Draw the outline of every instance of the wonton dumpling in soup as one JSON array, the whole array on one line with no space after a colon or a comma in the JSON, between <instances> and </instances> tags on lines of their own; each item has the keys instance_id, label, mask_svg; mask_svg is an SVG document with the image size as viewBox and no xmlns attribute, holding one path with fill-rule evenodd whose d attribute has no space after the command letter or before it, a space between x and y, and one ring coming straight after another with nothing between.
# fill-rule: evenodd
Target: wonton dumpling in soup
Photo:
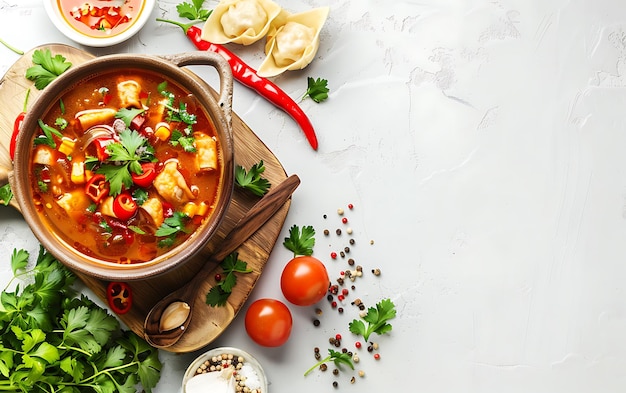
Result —
<instances>
[{"instance_id":1,"label":"wonton dumpling in soup","mask_svg":"<svg viewBox=\"0 0 626 393\"><path fill-rule=\"evenodd\" d=\"M216 44L235 43L249 45L257 41L266 35L270 27L271 22L278 16L281 11L280 6L270 0L222 0L214 9L204 25L202 35L202 39Z\"/></svg>"},{"instance_id":2,"label":"wonton dumpling in soup","mask_svg":"<svg viewBox=\"0 0 626 393\"><path fill-rule=\"evenodd\" d=\"M258 75L265 77L269 77L277 75L287 70L297 70L306 67L313 59L319 47L319 38L320 32L327 18L329 11L328 6L315 9L297 14L289 14L285 11L275 20L268 34L265 49L267 57L259 68Z\"/></svg>"}]
</instances>

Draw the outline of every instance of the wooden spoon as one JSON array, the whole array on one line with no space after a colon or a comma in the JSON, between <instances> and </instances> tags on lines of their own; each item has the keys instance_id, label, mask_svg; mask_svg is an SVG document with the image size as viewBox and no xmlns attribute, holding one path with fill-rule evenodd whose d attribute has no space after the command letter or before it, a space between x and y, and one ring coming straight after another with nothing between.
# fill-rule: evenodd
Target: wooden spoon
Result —
<instances>
[{"instance_id":1,"label":"wooden spoon","mask_svg":"<svg viewBox=\"0 0 626 393\"><path fill-rule=\"evenodd\" d=\"M192 280L170 294L154 305L146 317L144 324L144 335L147 342L156 347L165 348L174 345L186 331L193 314L193 305L197 297L197 288L208 279L213 267L218 264L241 245L281 208L301 182L297 175L291 175L261 198L237 223L206 262L203 268L196 274ZM161 326L163 312L174 303L183 307L187 307L187 315L180 325L169 330L162 331Z\"/></svg>"}]
</instances>

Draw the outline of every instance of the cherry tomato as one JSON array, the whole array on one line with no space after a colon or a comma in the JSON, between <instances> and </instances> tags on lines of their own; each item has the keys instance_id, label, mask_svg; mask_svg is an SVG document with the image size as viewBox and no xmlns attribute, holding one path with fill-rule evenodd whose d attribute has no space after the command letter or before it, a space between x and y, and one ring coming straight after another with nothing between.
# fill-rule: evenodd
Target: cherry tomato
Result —
<instances>
[{"instance_id":1,"label":"cherry tomato","mask_svg":"<svg viewBox=\"0 0 626 393\"><path fill-rule=\"evenodd\" d=\"M283 345L288 339L290 335L292 326L292 318L291 313L286 305L279 300L266 298L257 300L251 304L246 313L245 318L245 327L249 337L259 345L267 347L275 347Z\"/></svg>"},{"instance_id":2,"label":"cherry tomato","mask_svg":"<svg viewBox=\"0 0 626 393\"><path fill-rule=\"evenodd\" d=\"M289 261L283 270L280 283L283 294L290 303L300 306L308 306L316 303L326 295L330 284L328 273L323 263L319 260L311 256L298 256Z\"/></svg>"},{"instance_id":3,"label":"cherry tomato","mask_svg":"<svg viewBox=\"0 0 626 393\"><path fill-rule=\"evenodd\" d=\"M132 291L130 287L127 283L123 282L110 282L107 287L107 291L106 296L109 306L114 313L119 314L124 314L128 312L131 308L132 304Z\"/></svg>"}]
</instances>

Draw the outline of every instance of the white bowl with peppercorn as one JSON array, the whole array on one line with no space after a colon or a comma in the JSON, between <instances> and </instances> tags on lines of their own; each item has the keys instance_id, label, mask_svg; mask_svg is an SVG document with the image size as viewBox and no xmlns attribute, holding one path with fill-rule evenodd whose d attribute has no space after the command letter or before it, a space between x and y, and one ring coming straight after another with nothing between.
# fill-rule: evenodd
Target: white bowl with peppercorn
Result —
<instances>
[{"instance_id":1,"label":"white bowl with peppercorn","mask_svg":"<svg viewBox=\"0 0 626 393\"><path fill-rule=\"evenodd\" d=\"M199 393L203 392L226 393L248 392L253 393L267 393L268 385L264 372L259 362L251 355L245 351L231 347L220 347L209 350L195 359L186 370L183 378L182 393Z\"/></svg>"}]
</instances>

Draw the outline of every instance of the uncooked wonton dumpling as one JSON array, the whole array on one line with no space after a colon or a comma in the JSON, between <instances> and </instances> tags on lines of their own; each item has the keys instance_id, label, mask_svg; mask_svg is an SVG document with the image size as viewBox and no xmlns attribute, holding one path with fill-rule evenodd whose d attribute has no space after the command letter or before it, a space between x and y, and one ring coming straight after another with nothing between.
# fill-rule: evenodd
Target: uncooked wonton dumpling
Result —
<instances>
[{"instance_id":1,"label":"uncooked wonton dumpling","mask_svg":"<svg viewBox=\"0 0 626 393\"><path fill-rule=\"evenodd\" d=\"M223 44L231 42L246 45L252 44L266 35L270 27L271 23L281 11L280 6L270 0L222 0L214 9L204 25L201 39L218 44Z\"/></svg>"},{"instance_id":2,"label":"uncooked wonton dumpling","mask_svg":"<svg viewBox=\"0 0 626 393\"><path fill-rule=\"evenodd\" d=\"M304 68L312 61L319 47L319 38L320 32L327 18L329 11L329 7L323 7L297 14L288 14L285 10L273 22L267 37L267 42L265 48L266 58L259 68L258 75L265 77L269 77L277 75L287 70L295 70Z\"/></svg>"}]
</instances>

